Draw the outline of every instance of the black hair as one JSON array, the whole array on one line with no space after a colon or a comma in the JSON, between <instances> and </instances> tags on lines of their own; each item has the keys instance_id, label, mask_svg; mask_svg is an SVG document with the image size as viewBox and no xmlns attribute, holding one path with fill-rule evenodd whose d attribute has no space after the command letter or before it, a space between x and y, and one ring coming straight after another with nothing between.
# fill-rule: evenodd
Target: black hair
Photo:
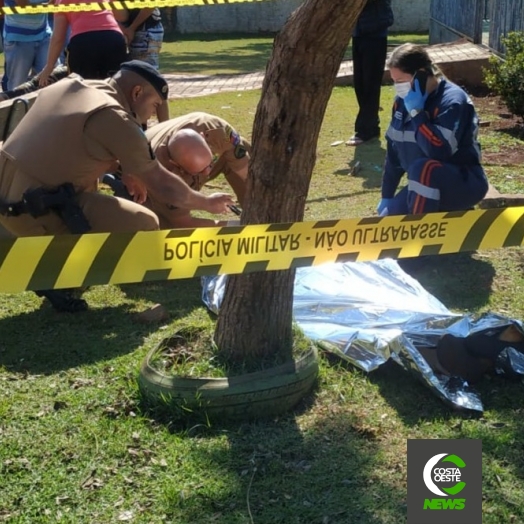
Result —
<instances>
[{"instance_id":1,"label":"black hair","mask_svg":"<svg viewBox=\"0 0 524 524\"><path fill-rule=\"evenodd\" d=\"M432 61L425 48L419 45L407 43L396 48L391 54L387 62L387 67L398 69L405 73L413 75L419 70L423 70L431 76L441 76L441 73L439 69Z\"/></svg>"}]
</instances>

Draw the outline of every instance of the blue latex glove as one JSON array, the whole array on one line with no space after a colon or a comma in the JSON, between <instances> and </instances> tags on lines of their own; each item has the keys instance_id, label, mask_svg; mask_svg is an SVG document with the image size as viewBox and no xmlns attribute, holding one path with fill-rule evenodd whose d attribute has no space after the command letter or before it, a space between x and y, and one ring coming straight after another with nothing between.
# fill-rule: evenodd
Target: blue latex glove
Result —
<instances>
[{"instance_id":1,"label":"blue latex glove","mask_svg":"<svg viewBox=\"0 0 524 524\"><path fill-rule=\"evenodd\" d=\"M383 212L387 213L387 209L390 203L393 199L388 199L382 198L379 203L377 207L377 213L382 216L385 213Z\"/></svg>"},{"instance_id":2,"label":"blue latex glove","mask_svg":"<svg viewBox=\"0 0 524 524\"><path fill-rule=\"evenodd\" d=\"M413 82L412 88L404 99L404 104L408 112L410 112L414 109L421 112L424 108L424 104L428 97L428 93L422 93L420 87L419 80L415 78Z\"/></svg>"}]
</instances>

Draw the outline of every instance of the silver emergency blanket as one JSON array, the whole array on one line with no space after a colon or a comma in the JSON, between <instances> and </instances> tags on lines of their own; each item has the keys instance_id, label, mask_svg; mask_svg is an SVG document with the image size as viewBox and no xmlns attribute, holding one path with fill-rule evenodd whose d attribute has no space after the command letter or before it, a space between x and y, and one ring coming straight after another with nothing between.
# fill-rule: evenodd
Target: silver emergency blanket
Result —
<instances>
[{"instance_id":1,"label":"silver emergency blanket","mask_svg":"<svg viewBox=\"0 0 524 524\"><path fill-rule=\"evenodd\" d=\"M483 412L482 403L478 393L462 379L435 374L417 348L434 348L444 333L460 337L497 329L513 324L522 331L521 322L493 314L478 317L450 312L440 301L430 294L414 279L403 271L395 260L386 259L373 262L327 264L315 267L297 269L294 290L293 312L295 321L311 339L317 341L322 348L341 357L366 372L371 372L391 358L422 381L438 396L453 407ZM203 277L203 303L217 315L222 300L227 276ZM497 358L497 372L524 375L524 355L509 346Z\"/></svg>"}]
</instances>

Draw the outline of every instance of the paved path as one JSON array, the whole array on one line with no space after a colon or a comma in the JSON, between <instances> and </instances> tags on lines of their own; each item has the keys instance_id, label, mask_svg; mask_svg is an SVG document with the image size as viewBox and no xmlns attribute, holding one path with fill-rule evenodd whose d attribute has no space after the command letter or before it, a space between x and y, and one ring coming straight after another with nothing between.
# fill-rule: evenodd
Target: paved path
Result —
<instances>
[{"instance_id":1,"label":"paved path","mask_svg":"<svg viewBox=\"0 0 524 524\"><path fill-rule=\"evenodd\" d=\"M261 88L265 72L254 72L247 74L223 75L212 75L168 74L164 75L170 86L170 99L204 96L215 93L230 91L241 91L257 89ZM428 51L434 62L444 68L459 66L461 74L468 75L464 64L468 64L474 68L477 74L488 60L490 53L486 47L476 45L466 41L461 41L450 44L441 44L428 47ZM348 85L352 84L353 75L352 60L342 61L337 77L337 85Z\"/></svg>"}]
</instances>

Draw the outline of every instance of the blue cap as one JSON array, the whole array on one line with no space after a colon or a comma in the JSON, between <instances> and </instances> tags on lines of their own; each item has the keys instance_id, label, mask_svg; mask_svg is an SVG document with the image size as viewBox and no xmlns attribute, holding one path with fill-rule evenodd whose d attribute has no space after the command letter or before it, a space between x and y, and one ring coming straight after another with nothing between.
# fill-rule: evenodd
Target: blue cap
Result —
<instances>
[{"instance_id":1,"label":"blue cap","mask_svg":"<svg viewBox=\"0 0 524 524\"><path fill-rule=\"evenodd\" d=\"M146 62L139 60L131 60L121 64L120 70L125 71L132 71L140 76L153 86L160 96L167 101L169 88L167 82L153 66Z\"/></svg>"}]
</instances>

